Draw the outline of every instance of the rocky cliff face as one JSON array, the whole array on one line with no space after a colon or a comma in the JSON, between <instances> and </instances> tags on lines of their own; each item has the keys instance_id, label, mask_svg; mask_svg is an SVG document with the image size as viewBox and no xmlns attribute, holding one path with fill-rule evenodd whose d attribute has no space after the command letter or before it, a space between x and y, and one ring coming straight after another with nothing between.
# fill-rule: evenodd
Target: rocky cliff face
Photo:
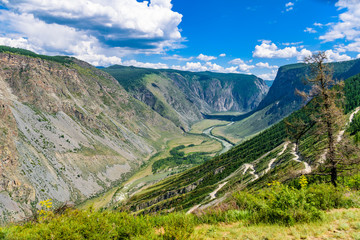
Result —
<instances>
[{"instance_id":1,"label":"rocky cliff face","mask_svg":"<svg viewBox=\"0 0 360 240\"><path fill-rule=\"evenodd\" d=\"M275 114L280 119L294 111L300 108L303 102L301 97L295 94L295 89L307 92L310 88L310 86L304 84L306 77L310 74L310 70L308 66L304 64L294 64L281 67L280 68L267 96L263 99L257 108L258 111L276 103L277 104L276 108L269 112L269 114ZM329 65L333 70L333 75L334 79L340 81L348 78L359 73L360 73L360 59L356 60L330 63Z\"/></svg>"},{"instance_id":2,"label":"rocky cliff face","mask_svg":"<svg viewBox=\"0 0 360 240\"><path fill-rule=\"evenodd\" d=\"M185 72L172 70L158 70L119 66L112 66L103 70L114 76L127 91L133 94L133 96L147 104L161 115L173 122L184 129L188 129L192 123L202 118L202 112L207 114L217 112L232 111L247 112L255 109L267 93L268 87L263 80L252 75L236 74L226 74L206 72L200 73ZM132 74L128 74L131 70Z\"/></svg>"},{"instance_id":3,"label":"rocky cliff face","mask_svg":"<svg viewBox=\"0 0 360 240\"><path fill-rule=\"evenodd\" d=\"M75 59L71 59L71 63L65 64L9 53L0 53L0 221L18 220L30 215L39 201L50 198L54 200L56 205L68 201L79 202L109 188L113 184L122 180L133 170L137 168L147 157L156 152L158 147L166 142L165 133L168 138L182 133L172 122L153 111L146 105L130 96L115 79L106 73Z\"/></svg>"}]
</instances>

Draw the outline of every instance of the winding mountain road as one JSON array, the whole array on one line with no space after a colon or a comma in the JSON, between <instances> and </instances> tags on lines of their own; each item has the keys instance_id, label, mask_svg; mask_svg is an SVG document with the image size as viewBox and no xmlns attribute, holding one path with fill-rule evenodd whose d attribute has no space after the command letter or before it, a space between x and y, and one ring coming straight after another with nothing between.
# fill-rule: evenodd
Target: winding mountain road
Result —
<instances>
[{"instance_id":1,"label":"winding mountain road","mask_svg":"<svg viewBox=\"0 0 360 240\"><path fill-rule=\"evenodd\" d=\"M282 155L285 151L290 142L286 141L284 145L282 151L277 154L277 157L273 158L274 159L271 159L268 165L267 169L264 170L264 174L268 173L271 169L273 164L276 160L277 158L278 157Z\"/></svg>"}]
</instances>

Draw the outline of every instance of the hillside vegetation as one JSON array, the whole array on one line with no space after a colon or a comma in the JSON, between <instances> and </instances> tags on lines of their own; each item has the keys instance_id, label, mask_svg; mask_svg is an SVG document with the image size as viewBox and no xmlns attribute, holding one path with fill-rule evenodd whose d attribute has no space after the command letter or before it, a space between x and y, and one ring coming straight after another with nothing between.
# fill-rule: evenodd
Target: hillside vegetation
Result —
<instances>
[{"instance_id":1,"label":"hillside vegetation","mask_svg":"<svg viewBox=\"0 0 360 240\"><path fill-rule=\"evenodd\" d=\"M311 86L304 83L309 72L309 68L306 64L300 63L302 64L296 64L286 65L279 68L277 75L266 97L261 101L256 109L251 114L244 116L247 118L242 118L234 124L217 130L216 134L222 136L228 136L236 142L239 143L247 139L247 138L278 122L293 112L301 108L303 100L301 97L295 94L296 89L307 92ZM333 76L338 81L343 80L360 73L360 59L348 61L331 63L329 64L334 73ZM358 96L353 96L348 99L358 99Z\"/></svg>"},{"instance_id":2,"label":"hillside vegetation","mask_svg":"<svg viewBox=\"0 0 360 240\"><path fill-rule=\"evenodd\" d=\"M45 209L40 212L37 218L20 225L13 225L0 229L0 239L119 239L197 239L222 237L222 234L229 234L234 237L246 236L251 229L256 232L252 235L252 239L268 236L294 237L296 239L313 236L318 237L321 233L334 234L326 229L336 226L336 236L348 236L356 239L358 237L360 211L355 209L336 211L326 213L322 211L340 208L360 207L359 202L353 201L359 197L359 193L348 188L335 190L332 186L314 184L308 185L303 178L298 184L302 187L294 188L276 183L255 193L245 192L234 192L230 201L213 210L197 214L173 213L162 215L143 215L133 216L124 212L81 210L67 209L51 211L51 200L44 203ZM311 230L304 232L301 226L311 226ZM279 228L287 231L280 233L275 233ZM259 228L263 229L265 227L266 231L259 233ZM230 230L230 233L225 233L225 229ZM293 226L292 228L283 228Z\"/></svg>"},{"instance_id":3,"label":"hillside vegetation","mask_svg":"<svg viewBox=\"0 0 360 240\"><path fill-rule=\"evenodd\" d=\"M0 47L0 158L1 162L0 201L0 222L22 219L33 214L36 205L39 201L49 198L53 199L55 206L67 201L79 203L100 193L125 180L135 171L152 155L163 148L167 141L182 136L182 131L170 121L162 117L145 104L129 95L119 83L108 74L74 58L62 57L49 57L35 54L26 50L6 47Z\"/></svg>"},{"instance_id":4,"label":"hillside vegetation","mask_svg":"<svg viewBox=\"0 0 360 240\"><path fill-rule=\"evenodd\" d=\"M309 117L311 108L302 108L278 123L254 137L235 147L226 153L216 157L200 166L189 170L182 174L171 177L135 195L123 206L118 206L122 209L127 209L138 212L138 211L146 213L151 212L161 211L165 209L173 209L177 210L188 209L200 203L204 206L212 200L209 194L215 190L221 183L225 185L217 192L220 196L238 184L241 189L245 186L252 187L259 189L274 180L282 182L302 173L306 170L307 165L316 165L317 160L323 152L315 147L313 135L315 131L310 131L300 140L298 152L294 151L296 147L292 142L283 143L291 138L287 131L285 122L292 122L302 118L305 123L310 121ZM359 74L345 81L345 85L344 92L346 100L345 110L352 111L357 105L351 100L352 96L360 94L360 89L356 87L359 82L353 79L359 79ZM303 156L304 160L293 161L297 155Z\"/></svg>"},{"instance_id":5,"label":"hillside vegetation","mask_svg":"<svg viewBox=\"0 0 360 240\"><path fill-rule=\"evenodd\" d=\"M201 72L197 73L171 70L158 70L132 67L128 67L115 65L104 69L102 69L110 74L130 93L135 97L148 105L162 116L174 122L177 126L181 126L184 130L188 130L193 123L203 118L203 114L218 112L234 111L241 112L247 112L256 108L268 91L268 87L263 80L253 75L239 74L229 74L206 72Z\"/></svg>"}]
</instances>

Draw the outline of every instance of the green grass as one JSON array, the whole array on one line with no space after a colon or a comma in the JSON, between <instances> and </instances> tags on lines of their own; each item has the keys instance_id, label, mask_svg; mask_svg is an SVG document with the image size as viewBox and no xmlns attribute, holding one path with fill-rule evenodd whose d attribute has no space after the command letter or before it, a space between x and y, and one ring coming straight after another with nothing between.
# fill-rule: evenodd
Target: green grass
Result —
<instances>
[{"instance_id":1,"label":"green grass","mask_svg":"<svg viewBox=\"0 0 360 240\"><path fill-rule=\"evenodd\" d=\"M230 141L238 144L249 139L270 126L270 125L274 123L269 123L272 117L271 115L266 115L266 113L270 107L266 108L256 112L248 117L229 126L218 127L213 130L213 134L216 136L220 136L230 140Z\"/></svg>"},{"instance_id":2,"label":"green grass","mask_svg":"<svg viewBox=\"0 0 360 240\"><path fill-rule=\"evenodd\" d=\"M303 230L295 230L301 226L308 227L311 234L323 233L323 226L327 226L327 232L331 227L331 234L343 234L338 236L354 236L360 228L360 210L353 207L359 207L358 199L359 192L348 190L341 188L335 190L331 185L315 184L299 189L285 185L272 184L272 186L253 192L246 191L234 192L233 198L217 207L201 213L193 214L187 214L183 212L167 213L162 214L134 215L125 212L111 211L94 211L93 209L81 210L68 209L56 214L52 211L48 211L30 221L18 224L10 224L0 228L0 239L196 239L225 237L225 232L229 238L244 236L254 230L256 234L251 236L272 236L280 229L284 229L275 236L289 236L289 230L293 236L303 237ZM331 210L335 208L340 208L340 210L334 210L326 214L323 210ZM352 209L343 211L343 207Z\"/></svg>"},{"instance_id":3,"label":"green grass","mask_svg":"<svg viewBox=\"0 0 360 240\"><path fill-rule=\"evenodd\" d=\"M203 224L196 227L194 232L191 236L191 239L197 240L204 239L249 239L253 240L276 239L292 239L296 240L305 239L360 239L359 229L360 209L342 209L340 210L333 210L324 214L324 221L309 223L298 223L290 227L276 225L266 224L248 225L245 221L240 221L232 223L216 224Z\"/></svg>"},{"instance_id":4,"label":"green grass","mask_svg":"<svg viewBox=\"0 0 360 240\"><path fill-rule=\"evenodd\" d=\"M200 121L196 123L191 126L191 130L190 133L201 134L202 134L204 130L209 128L215 126L225 125L229 123L230 122L225 121L215 120L206 119L201 121Z\"/></svg>"},{"instance_id":5,"label":"green grass","mask_svg":"<svg viewBox=\"0 0 360 240\"><path fill-rule=\"evenodd\" d=\"M68 64L72 63L72 59L71 57L63 56L52 56L40 55L28 50L18 48L14 48L6 46L0 46L0 53L6 53L17 54L35 58L38 58L51 61L57 62L63 64Z\"/></svg>"}]
</instances>

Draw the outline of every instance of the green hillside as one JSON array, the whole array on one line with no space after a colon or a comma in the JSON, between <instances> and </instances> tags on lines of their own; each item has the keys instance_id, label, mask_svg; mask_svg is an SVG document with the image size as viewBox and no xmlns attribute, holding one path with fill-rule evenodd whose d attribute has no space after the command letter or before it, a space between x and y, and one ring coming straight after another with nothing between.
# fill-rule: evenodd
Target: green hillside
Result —
<instances>
[{"instance_id":1,"label":"green hillside","mask_svg":"<svg viewBox=\"0 0 360 240\"><path fill-rule=\"evenodd\" d=\"M291 136L288 135L285 122L292 122L299 118L304 120L305 123L309 121L309 108L302 108L283 120L273 126L241 144L222 155L218 156L198 167L193 168L182 174L171 177L135 195L123 206L119 205L120 209L128 209L132 211L151 212L175 208L176 210L187 209L200 203L205 206L210 200L208 194L217 189L219 185L226 182L225 186L219 191L220 196L236 186L246 186L260 188L269 182L274 181L287 181L294 176L299 175L303 170L304 166L302 162L292 161L295 153L293 153L294 144L290 142L284 145L285 141L291 140ZM322 154L319 149L312 148L314 139L312 135L313 131L309 131L300 141L298 154L304 158L310 165L315 164L314 160ZM345 108L347 112L351 112L359 104L352 97L360 95L360 88L357 87L360 79L360 74L346 80L344 89L345 93L346 103ZM276 158L268 172L264 171L272 158ZM252 164L254 172L245 170L245 164Z\"/></svg>"},{"instance_id":2,"label":"green hillside","mask_svg":"<svg viewBox=\"0 0 360 240\"><path fill-rule=\"evenodd\" d=\"M286 65L279 68L277 75L268 93L255 110L249 114L242 117L234 124L228 127L217 129L216 134L217 135L231 138L233 142L239 143L247 139L251 136L276 123L293 112L301 107L303 100L301 97L295 94L296 89L307 92L310 88L310 85L305 85L304 82L308 73L310 75L309 68L306 64L301 63L297 64ZM333 75L336 80L343 80L360 73L360 59L355 60L331 63L329 64L334 73Z\"/></svg>"},{"instance_id":3,"label":"green hillside","mask_svg":"<svg viewBox=\"0 0 360 240\"><path fill-rule=\"evenodd\" d=\"M186 130L195 122L203 118L203 114L232 111L239 112L247 112L256 108L267 92L268 87L264 81L253 75L239 74L228 74L208 72L201 72L197 73L172 70L159 70L131 67L120 66L116 65L103 69L117 79L122 86L136 98L148 105L162 116L172 121L178 126Z\"/></svg>"}]
</instances>

